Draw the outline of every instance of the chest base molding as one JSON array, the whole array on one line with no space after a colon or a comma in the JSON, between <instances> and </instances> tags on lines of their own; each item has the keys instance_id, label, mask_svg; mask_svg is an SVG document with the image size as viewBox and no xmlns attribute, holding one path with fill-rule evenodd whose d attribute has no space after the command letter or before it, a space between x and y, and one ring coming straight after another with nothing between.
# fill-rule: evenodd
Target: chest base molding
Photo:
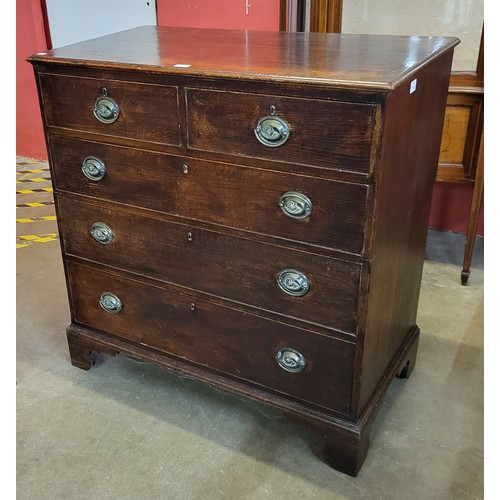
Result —
<instances>
[{"instance_id":1,"label":"chest base molding","mask_svg":"<svg viewBox=\"0 0 500 500\"><path fill-rule=\"evenodd\" d=\"M322 436L325 440L325 446L322 452L322 459L333 468L354 477L358 474L365 460L369 447L370 431L386 392L394 378L408 378L415 366L420 330L416 325L409 331L406 339L390 365L368 405L357 422L353 422L324 413L270 393L175 359L163 353L71 323L66 330L71 361L74 366L86 370L91 369L95 362L97 353L115 356L121 353L141 360L159 365L178 374L204 382L215 387L280 409L288 420Z\"/></svg>"}]
</instances>

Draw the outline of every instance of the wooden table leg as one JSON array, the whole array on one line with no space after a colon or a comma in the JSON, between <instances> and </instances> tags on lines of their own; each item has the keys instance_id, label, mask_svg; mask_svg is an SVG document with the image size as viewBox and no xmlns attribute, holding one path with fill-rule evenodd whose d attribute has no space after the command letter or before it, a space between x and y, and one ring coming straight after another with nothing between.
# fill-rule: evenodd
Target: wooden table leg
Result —
<instances>
[{"instance_id":1,"label":"wooden table leg","mask_svg":"<svg viewBox=\"0 0 500 500\"><path fill-rule=\"evenodd\" d=\"M465 251L463 265L463 269L461 275L461 284L465 286L467 284L470 273L470 266L473 252L477 229L478 219L483 195L484 183L484 132L481 137L481 139L474 188L468 227L467 232Z\"/></svg>"}]
</instances>

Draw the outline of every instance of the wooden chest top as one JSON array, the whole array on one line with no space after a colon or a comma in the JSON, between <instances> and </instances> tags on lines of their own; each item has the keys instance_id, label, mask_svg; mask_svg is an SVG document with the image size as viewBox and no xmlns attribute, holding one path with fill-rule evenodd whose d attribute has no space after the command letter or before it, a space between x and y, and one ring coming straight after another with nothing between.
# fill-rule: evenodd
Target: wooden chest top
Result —
<instances>
[{"instance_id":1,"label":"wooden chest top","mask_svg":"<svg viewBox=\"0 0 500 500\"><path fill-rule=\"evenodd\" d=\"M460 42L455 37L401 36L307 33L267 32L147 26L137 28L60 48L33 56L30 61L47 62L97 68L101 67L171 74L192 75L294 83L309 82L336 87L353 87L386 90L394 89L401 81L427 64L445 48L452 48Z\"/></svg>"}]
</instances>

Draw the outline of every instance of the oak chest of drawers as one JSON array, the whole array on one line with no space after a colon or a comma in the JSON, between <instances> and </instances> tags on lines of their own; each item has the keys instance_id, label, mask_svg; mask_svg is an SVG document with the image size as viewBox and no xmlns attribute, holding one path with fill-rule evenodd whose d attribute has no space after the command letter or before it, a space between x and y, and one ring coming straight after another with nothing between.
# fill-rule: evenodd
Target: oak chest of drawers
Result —
<instances>
[{"instance_id":1,"label":"oak chest of drawers","mask_svg":"<svg viewBox=\"0 0 500 500\"><path fill-rule=\"evenodd\" d=\"M280 408L287 416L321 433L326 438L325 459L335 468L356 476L367 452L370 428L388 385L396 375L408 376L416 358L419 330L415 324L432 189L435 178L455 37L400 37L181 29L146 26L32 56L46 135L72 321L67 333L72 364L89 370L93 351L115 354L121 352L162 365L217 386Z\"/></svg>"}]
</instances>

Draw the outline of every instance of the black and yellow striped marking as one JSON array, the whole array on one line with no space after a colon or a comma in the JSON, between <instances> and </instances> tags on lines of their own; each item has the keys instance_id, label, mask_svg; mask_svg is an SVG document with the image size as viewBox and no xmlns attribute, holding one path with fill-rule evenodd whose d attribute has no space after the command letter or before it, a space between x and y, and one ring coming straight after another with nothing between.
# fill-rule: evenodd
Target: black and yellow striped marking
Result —
<instances>
[{"instance_id":1,"label":"black and yellow striped marking","mask_svg":"<svg viewBox=\"0 0 500 500\"><path fill-rule=\"evenodd\" d=\"M51 187L47 187L49 188L38 188L30 190L29 189L23 190L18 190L17 189L16 194L32 194L42 192L53 192L53 188Z\"/></svg>"},{"instance_id":2,"label":"black and yellow striped marking","mask_svg":"<svg viewBox=\"0 0 500 500\"><path fill-rule=\"evenodd\" d=\"M16 205L16 209L23 208L36 208L41 207L54 205L54 201L47 201L43 202L36 202L20 204Z\"/></svg>"},{"instance_id":3,"label":"black and yellow striped marking","mask_svg":"<svg viewBox=\"0 0 500 500\"><path fill-rule=\"evenodd\" d=\"M57 220L55 215L51 215L49 216L34 217L28 218L18 218L16 219L16 223L28 223L46 221L53 221Z\"/></svg>"},{"instance_id":4,"label":"black and yellow striped marking","mask_svg":"<svg viewBox=\"0 0 500 500\"><path fill-rule=\"evenodd\" d=\"M48 233L50 234L36 235L30 235L18 236L16 239L16 249L30 246L34 244L41 243L49 242L50 241L54 241L58 239L58 235L55 233Z\"/></svg>"},{"instance_id":5,"label":"black and yellow striped marking","mask_svg":"<svg viewBox=\"0 0 500 500\"><path fill-rule=\"evenodd\" d=\"M22 211L17 213L23 217L16 217L16 224L27 224L32 223L34 226L23 226L31 228L26 232L33 232L38 234L27 234L16 237L16 249L25 248L36 244L54 241L59 238L57 233L47 233L47 231L53 231L55 227L56 216L54 212L54 202L52 196L39 196L37 194L49 193L53 193L53 187L33 187L32 189L21 189L37 183L45 183L45 186L49 186L51 180L49 167L47 161L34 160L18 156L16 159L16 195L29 195L24 197L25 203L16 204L16 209L31 209L28 211ZM29 215L29 217L24 217L24 215ZM41 197L42 201L37 199Z\"/></svg>"},{"instance_id":6,"label":"black and yellow striped marking","mask_svg":"<svg viewBox=\"0 0 500 500\"><path fill-rule=\"evenodd\" d=\"M45 182L50 181L50 177L40 177L36 178L30 178L28 179L16 180L16 184L19 184L31 182Z\"/></svg>"},{"instance_id":7,"label":"black and yellow striped marking","mask_svg":"<svg viewBox=\"0 0 500 500\"><path fill-rule=\"evenodd\" d=\"M38 169L20 170L16 171L16 175L30 174L33 173L41 173L49 171L49 168L40 168Z\"/></svg>"}]
</instances>

